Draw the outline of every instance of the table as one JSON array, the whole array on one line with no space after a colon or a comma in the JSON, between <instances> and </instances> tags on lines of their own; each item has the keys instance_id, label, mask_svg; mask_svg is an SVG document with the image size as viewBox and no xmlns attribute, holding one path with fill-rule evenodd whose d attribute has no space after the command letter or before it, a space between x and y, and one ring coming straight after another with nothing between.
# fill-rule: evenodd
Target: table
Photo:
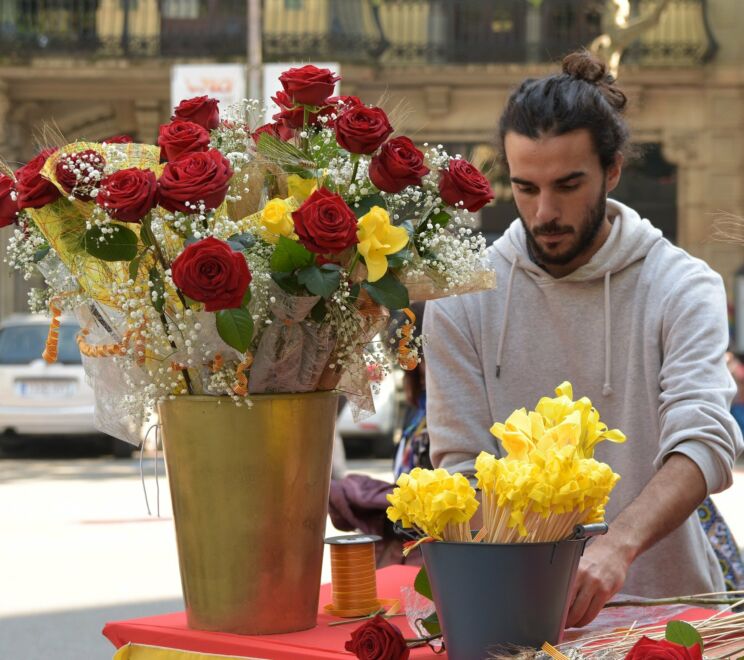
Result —
<instances>
[{"instance_id":1,"label":"table","mask_svg":"<svg viewBox=\"0 0 744 660\"><path fill-rule=\"evenodd\" d=\"M325 659L350 658L354 656L343 649L353 630L361 623L329 627L328 622L340 620L325 613L322 606L331 602L331 587L327 584L321 586L318 625L311 630L268 636L248 636L192 630L187 627L185 613L181 612L107 623L102 632L117 648L122 648L120 660L208 660L203 654L219 654L244 659L276 660ZM412 585L419 567L396 565L377 570L377 589L379 598L400 598L400 586ZM437 655L427 647L412 649L410 658L446 658L446 655ZM417 636L407 626L405 616L391 619L409 639ZM142 645L158 647L163 650L135 648ZM124 648L131 643L131 649ZM177 650L198 654L183 653Z\"/></svg>"},{"instance_id":2,"label":"table","mask_svg":"<svg viewBox=\"0 0 744 660\"><path fill-rule=\"evenodd\" d=\"M318 625L310 630L293 633L265 636L248 636L192 630L187 627L184 612L107 623L102 632L119 650L114 660L215 660L214 654L232 658L260 660L287 660L352 658L352 654L345 651L343 646L359 623L328 627L328 622L340 620L325 613L322 607L331 601L331 585L321 585ZM377 589L379 598L400 598L400 586L412 585L419 568L396 565L377 570ZM411 660L427 658L447 658L446 654L437 655L427 647L411 649ZM673 618L693 620L712 614L709 610L691 609ZM396 617L392 620L408 639L416 636L407 625L406 617Z\"/></svg>"}]
</instances>

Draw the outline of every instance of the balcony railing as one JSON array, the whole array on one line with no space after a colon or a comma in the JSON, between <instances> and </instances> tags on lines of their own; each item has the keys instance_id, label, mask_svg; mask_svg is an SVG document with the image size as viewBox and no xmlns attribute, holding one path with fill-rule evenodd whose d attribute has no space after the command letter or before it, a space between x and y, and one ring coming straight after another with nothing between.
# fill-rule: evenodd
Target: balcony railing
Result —
<instances>
[{"instance_id":1,"label":"balcony railing","mask_svg":"<svg viewBox=\"0 0 744 660\"><path fill-rule=\"evenodd\" d=\"M320 60L388 66L420 64L553 61L568 50L587 45L600 34L611 15L612 0L603 11L601 0L543 0L539 3L522 0L263 0L263 51L265 61ZM145 58L149 57L243 59L246 52L246 0L0 0L0 57L8 61L48 56ZM708 58L716 45L707 25L706 0L672 0L655 28L646 33L628 52L627 59L662 65L694 64ZM635 15L649 7L648 0L632 0Z\"/></svg>"}]
</instances>

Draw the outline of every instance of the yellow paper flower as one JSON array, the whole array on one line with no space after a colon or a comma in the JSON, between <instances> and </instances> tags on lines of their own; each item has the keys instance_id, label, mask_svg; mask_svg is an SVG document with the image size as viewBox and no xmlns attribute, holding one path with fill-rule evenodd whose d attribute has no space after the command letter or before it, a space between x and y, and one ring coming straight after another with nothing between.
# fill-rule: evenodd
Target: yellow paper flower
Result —
<instances>
[{"instance_id":1,"label":"yellow paper flower","mask_svg":"<svg viewBox=\"0 0 744 660\"><path fill-rule=\"evenodd\" d=\"M260 213L258 220L261 237L269 243L276 244L280 236L294 239L298 238L294 232L294 223L291 214L293 207L287 201L280 198L274 198L267 203Z\"/></svg>"},{"instance_id":2,"label":"yellow paper flower","mask_svg":"<svg viewBox=\"0 0 744 660\"><path fill-rule=\"evenodd\" d=\"M403 228L392 225L387 211L379 206L373 206L371 210L359 220L357 235L359 242L357 248L359 253L364 257L368 272L368 282L375 282L384 276L388 267L387 256L397 253L409 243L409 237L407 231Z\"/></svg>"},{"instance_id":3,"label":"yellow paper flower","mask_svg":"<svg viewBox=\"0 0 744 660\"><path fill-rule=\"evenodd\" d=\"M392 494L387 496L391 506L387 510L388 518L394 522L400 521L403 526L409 528L417 528L429 536L441 540L447 526L467 523L472 517L478 507L475 491L464 476L458 473L452 475L442 468L431 470L416 468L408 474L401 475Z\"/></svg>"},{"instance_id":4,"label":"yellow paper flower","mask_svg":"<svg viewBox=\"0 0 744 660\"><path fill-rule=\"evenodd\" d=\"M317 188L317 179L305 179L296 174L291 174L287 176L287 182L288 194L296 199L299 204L302 204Z\"/></svg>"}]
</instances>

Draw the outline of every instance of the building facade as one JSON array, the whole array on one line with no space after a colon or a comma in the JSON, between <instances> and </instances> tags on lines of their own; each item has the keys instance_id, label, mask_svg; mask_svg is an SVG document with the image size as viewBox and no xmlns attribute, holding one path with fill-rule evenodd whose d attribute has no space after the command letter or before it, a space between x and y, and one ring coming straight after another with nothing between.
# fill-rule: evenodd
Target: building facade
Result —
<instances>
[{"instance_id":1,"label":"building facade","mask_svg":"<svg viewBox=\"0 0 744 660\"><path fill-rule=\"evenodd\" d=\"M616 197L638 209L684 249L704 259L723 276L733 299L734 274L744 260L744 246L715 240L714 225L725 213L744 217L744 44L738 26L744 25L744 1L729 0L263 0L263 54L266 61L339 61L343 72L342 92L396 110L396 129L419 142L441 143L491 168L497 201L481 213L482 230L494 238L516 214L494 148L496 122L508 95L521 80L555 71L560 55L620 28L633 29L663 3L657 22L651 24L624 50L618 79L630 98L628 118L641 155L628 167ZM0 9L0 155L13 167L34 156L50 125L68 139L98 140L125 132L144 142L155 140L159 125L170 118L170 67L177 62L245 62L247 22L245 2L208 0L29 0L3 3ZM25 309L26 284L4 273L0 280L0 317Z\"/></svg>"}]
</instances>

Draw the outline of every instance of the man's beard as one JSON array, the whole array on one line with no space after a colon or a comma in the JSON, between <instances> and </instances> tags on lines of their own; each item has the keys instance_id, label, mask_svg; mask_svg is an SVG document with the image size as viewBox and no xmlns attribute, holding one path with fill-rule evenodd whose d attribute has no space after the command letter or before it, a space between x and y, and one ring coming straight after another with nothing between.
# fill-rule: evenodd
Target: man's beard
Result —
<instances>
[{"instance_id":1,"label":"man's beard","mask_svg":"<svg viewBox=\"0 0 744 660\"><path fill-rule=\"evenodd\" d=\"M531 233L520 213L520 218L526 233L529 252L536 262L540 264L557 265L566 265L575 259L590 248L596 237L606 216L606 193L604 184L595 204L586 214L579 228L579 233L575 243L568 248L565 252L557 254L547 254L540 246L535 237L541 235L548 235L570 230L575 233L572 228L561 225L555 220L536 228Z\"/></svg>"}]
</instances>

